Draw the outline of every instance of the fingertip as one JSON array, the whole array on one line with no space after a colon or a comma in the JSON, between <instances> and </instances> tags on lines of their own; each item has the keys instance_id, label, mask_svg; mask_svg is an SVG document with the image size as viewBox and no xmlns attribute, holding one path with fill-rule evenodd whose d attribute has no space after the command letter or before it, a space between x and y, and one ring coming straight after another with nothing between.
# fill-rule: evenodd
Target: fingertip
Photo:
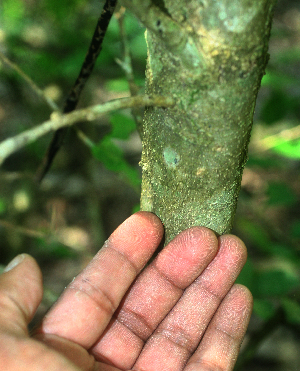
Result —
<instances>
[{"instance_id":1,"label":"fingertip","mask_svg":"<svg viewBox=\"0 0 300 371\"><path fill-rule=\"evenodd\" d=\"M6 266L3 271L3 273L7 273L8 272L14 268L18 265L24 260L25 256L25 254L19 254L9 262Z\"/></svg>"},{"instance_id":2,"label":"fingertip","mask_svg":"<svg viewBox=\"0 0 300 371\"><path fill-rule=\"evenodd\" d=\"M43 283L43 278L41 270L36 260L31 255L24 253L24 258L21 264L19 269L20 269L24 270L23 274L25 278L26 278L31 282L35 282L36 286L42 287Z\"/></svg>"},{"instance_id":3,"label":"fingertip","mask_svg":"<svg viewBox=\"0 0 300 371\"><path fill-rule=\"evenodd\" d=\"M173 240L168 243L170 244L177 243L190 243L194 244L195 243L199 244L199 241L203 241L207 242L212 245L218 244L216 235L215 234L211 229L201 226L195 226L188 228L178 234Z\"/></svg>"},{"instance_id":4,"label":"fingertip","mask_svg":"<svg viewBox=\"0 0 300 371\"><path fill-rule=\"evenodd\" d=\"M252 312L253 304L253 296L250 290L245 286L241 284L234 284L234 286L232 288L232 292L236 295L240 296L241 300L244 302L245 306L249 307L251 310Z\"/></svg>"},{"instance_id":5,"label":"fingertip","mask_svg":"<svg viewBox=\"0 0 300 371\"><path fill-rule=\"evenodd\" d=\"M244 286L239 284L235 284L228 293L220 307L221 316L222 320L220 322L225 330L229 333L236 334L236 337L242 339L247 327L252 313L253 305L253 297L249 289Z\"/></svg>"},{"instance_id":6,"label":"fingertip","mask_svg":"<svg viewBox=\"0 0 300 371\"><path fill-rule=\"evenodd\" d=\"M164 232L162 223L157 216L149 212L139 211L128 218L114 231L106 242L104 246L106 248L110 247L127 257L128 260L140 271L153 254L160 244Z\"/></svg>"},{"instance_id":7,"label":"fingertip","mask_svg":"<svg viewBox=\"0 0 300 371\"><path fill-rule=\"evenodd\" d=\"M0 277L0 310L2 314L1 323L4 326L9 326L11 322L15 324L16 331L20 327L22 331L25 331L27 325L32 318L36 310L42 299L43 292L42 275L40 268L34 258L27 254L21 254L11 261L6 268L6 269ZM2 322L4 318L8 319L3 324Z\"/></svg>"},{"instance_id":8,"label":"fingertip","mask_svg":"<svg viewBox=\"0 0 300 371\"><path fill-rule=\"evenodd\" d=\"M179 234L168 244L167 249L172 248L173 250L176 245L178 250L182 249L187 250L189 255L196 253L199 254L199 251L206 255L215 255L218 249L218 240L214 232L210 229L205 227L200 226L197 226L186 229Z\"/></svg>"},{"instance_id":9,"label":"fingertip","mask_svg":"<svg viewBox=\"0 0 300 371\"><path fill-rule=\"evenodd\" d=\"M132 217L137 218L141 218L145 223L149 223L149 227L153 229L157 234L160 239L162 238L164 232L164 228L162 223L158 216L151 212L143 211L139 211L132 215Z\"/></svg>"},{"instance_id":10,"label":"fingertip","mask_svg":"<svg viewBox=\"0 0 300 371\"><path fill-rule=\"evenodd\" d=\"M143 211L139 211L128 218L113 232L108 241L114 245L118 245L120 249L123 243L125 248L131 245L134 250L137 246L144 247L148 246L153 252L158 246L163 236L164 231L163 226L159 218L155 214L148 212ZM130 253L132 253L131 249L129 249Z\"/></svg>"},{"instance_id":11,"label":"fingertip","mask_svg":"<svg viewBox=\"0 0 300 371\"><path fill-rule=\"evenodd\" d=\"M220 247L225 248L231 251L233 254L238 256L239 261L242 266L246 263L247 257L248 254L247 249L243 241L238 237L234 235L228 234L219 237L219 241Z\"/></svg>"},{"instance_id":12,"label":"fingertip","mask_svg":"<svg viewBox=\"0 0 300 371\"><path fill-rule=\"evenodd\" d=\"M202 241L214 248L216 247L214 246L218 246L218 240L216 234L210 229L206 227L202 226L196 226L190 228L185 231L181 232L183 236L186 232L192 242L194 239L195 241L196 242Z\"/></svg>"},{"instance_id":13,"label":"fingertip","mask_svg":"<svg viewBox=\"0 0 300 371\"><path fill-rule=\"evenodd\" d=\"M179 287L183 289L202 272L213 259L216 255L218 250L218 241L216 236L213 231L205 227L200 227L192 227L183 231L179 234L171 241L167 245L158 256L154 263L157 269L161 271L172 281Z\"/></svg>"},{"instance_id":14,"label":"fingertip","mask_svg":"<svg viewBox=\"0 0 300 371\"><path fill-rule=\"evenodd\" d=\"M42 284L42 274L40 269L36 261L31 255L24 253L18 255L10 261L4 269L2 273L6 275L10 274L19 275L22 274L23 276L25 271L26 272L25 279L28 275L30 280L34 276L36 281L40 281Z\"/></svg>"}]
</instances>

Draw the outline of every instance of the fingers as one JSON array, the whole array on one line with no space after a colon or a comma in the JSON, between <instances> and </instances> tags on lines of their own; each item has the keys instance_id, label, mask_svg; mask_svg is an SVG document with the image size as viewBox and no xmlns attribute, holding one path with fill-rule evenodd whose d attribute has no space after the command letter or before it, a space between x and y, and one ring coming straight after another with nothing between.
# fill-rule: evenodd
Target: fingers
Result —
<instances>
[{"instance_id":1,"label":"fingers","mask_svg":"<svg viewBox=\"0 0 300 371\"><path fill-rule=\"evenodd\" d=\"M37 264L33 258L26 254L22 254L17 256L11 263L13 265L18 261L20 262L10 270L0 275L0 329L4 332L9 332L18 335L28 335L27 326L41 301L43 292L42 283L42 277L41 272Z\"/></svg>"},{"instance_id":2,"label":"fingers","mask_svg":"<svg viewBox=\"0 0 300 371\"><path fill-rule=\"evenodd\" d=\"M91 347L103 332L125 293L133 281L157 248L163 234L162 224L154 214L143 212L139 212L127 219L111 236L89 265L67 288L59 300L45 318L38 332L55 334L70 340L86 348Z\"/></svg>"},{"instance_id":3,"label":"fingers","mask_svg":"<svg viewBox=\"0 0 300 371\"><path fill-rule=\"evenodd\" d=\"M93 347L92 352L96 358L104 360L122 369L131 369L145 342L182 295L184 289L194 281L208 265L217 253L218 247L218 242L214 233L206 228L196 227L187 230L178 235L158 256L155 260L140 276L131 289L117 316L112 320L108 329L98 343Z\"/></svg>"},{"instance_id":4,"label":"fingers","mask_svg":"<svg viewBox=\"0 0 300 371\"><path fill-rule=\"evenodd\" d=\"M219 238L219 250L216 256L195 282L188 287L182 297L174 307L167 317L161 323L146 344L134 366L134 370L152 371L159 369L174 371L182 369L193 352L194 352L221 302L232 286L235 280L246 260L246 250L242 242L237 238L233 236L223 236Z\"/></svg>"},{"instance_id":5,"label":"fingers","mask_svg":"<svg viewBox=\"0 0 300 371\"><path fill-rule=\"evenodd\" d=\"M216 370L229 371L233 370L236 361L238 356L239 350L249 322L252 310L252 295L246 287L239 285L235 285L231 290L219 307L217 312L209 326L199 347L190 359L184 371L203 371Z\"/></svg>"}]
</instances>

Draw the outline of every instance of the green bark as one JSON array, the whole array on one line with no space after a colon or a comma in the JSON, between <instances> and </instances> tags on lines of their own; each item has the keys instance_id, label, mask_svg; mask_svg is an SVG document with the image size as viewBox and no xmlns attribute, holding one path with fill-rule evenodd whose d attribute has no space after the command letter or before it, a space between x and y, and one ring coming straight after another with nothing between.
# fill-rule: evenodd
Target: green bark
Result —
<instances>
[{"instance_id":1,"label":"green bark","mask_svg":"<svg viewBox=\"0 0 300 371\"><path fill-rule=\"evenodd\" d=\"M148 61L146 78L147 82L147 94L156 94L173 97L176 101L175 107L166 109L153 107L147 109L144 117L142 166L143 174L141 205L143 210L151 211L158 215L165 225L167 242L184 229L196 225L202 225L210 228L219 234L228 233L232 227L240 187L243 168L247 159L247 151L257 94L268 59L268 43L275 0L164 0L156 0L152 2L148 0L124 1L125 5L129 6L147 27Z\"/></svg>"}]
</instances>

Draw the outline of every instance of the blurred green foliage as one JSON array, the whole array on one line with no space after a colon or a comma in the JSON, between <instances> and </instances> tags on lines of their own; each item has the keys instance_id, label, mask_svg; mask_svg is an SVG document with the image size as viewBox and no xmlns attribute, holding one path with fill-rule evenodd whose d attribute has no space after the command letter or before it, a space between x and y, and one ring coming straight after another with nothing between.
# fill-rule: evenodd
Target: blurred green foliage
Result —
<instances>
[{"instance_id":1,"label":"blurred green foliage","mask_svg":"<svg viewBox=\"0 0 300 371\"><path fill-rule=\"evenodd\" d=\"M8 52L13 54L12 58L20 61L24 59L27 63L21 64L23 70L41 86L54 83L58 83L63 91L67 92L75 81L88 48L94 28L101 11L101 4L90 2L86 0L67 1L62 3L56 0L47 0L27 5L23 1L6 0L2 1L2 11L1 15ZM140 186L140 176L137 170L128 164L121 149L112 140L119 139L126 140L135 129L135 122L124 115L116 114L111 116L112 132L104 137L92 148L91 152L94 158L102 162L108 169L119 173L134 186ZM123 59L122 42L120 35L120 30L117 18L113 18L109 26L95 70L95 74L107 75L104 84L104 88L113 93L128 93L128 83L122 70L116 63L116 58ZM125 27L131 51L133 64L140 64L142 68L136 68L137 82L143 88L146 51L145 39L143 35L144 30L133 16L127 14L125 20ZM43 153L39 143L33 143L30 147L38 157L42 157ZM4 78L7 71L0 70L0 74L4 74Z\"/></svg>"},{"instance_id":2,"label":"blurred green foliage","mask_svg":"<svg viewBox=\"0 0 300 371\"><path fill-rule=\"evenodd\" d=\"M111 132L104 137L98 144L92 146L91 152L95 158L102 162L107 169L118 173L128 180L133 187L140 186L141 180L139 173L136 169L129 165L124 157L124 153L118 145L114 143L114 139L127 140L131 133L137 129L133 119L119 113L115 113L110 116L110 122L112 127Z\"/></svg>"},{"instance_id":3,"label":"blurred green foliage","mask_svg":"<svg viewBox=\"0 0 300 371\"><path fill-rule=\"evenodd\" d=\"M246 239L253 250L246 265L239 278L239 282L245 283L251 290L254 296L254 312L263 319L268 319L275 315L275 308L281 307L285 315L286 321L300 324L300 225L299 221L300 199L300 178L299 174L300 162L300 76L298 67L300 63L300 50L299 45L293 43L293 37L297 38L300 30L291 28L290 23L283 33L282 28L275 28L270 42L276 52L272 53L266 74L263 79L254 126L254 145L249 154L249 161L246 168L260 175L261 179L260 199L251 206L251 211L236 220L237 228ZM260 135L255 136L255 130L260 126ZM277 47L285 43L285 47ZM241 198L245 197L242 190Z\"/></svg>"},{"instance_id":4,"label":"blurred green foliage","mask_svg":"<svg viewBox=\"0 0 300 371\"><path fill-rule=\"evenodd\" d=\"M93 35L104 1L68 0L63 2L56 0L30 1L16 0L3 0L0 4L0 51L16 64L41 88L62 107L66 96L76 80ZM128 42L136 86L143 92L146 60L146 46L143 27L132 15L127 13L123 22L127 40L122 40L120 36L120 25L117 17L112 18L103 43L103 47L91 77L84 90L79 105L85 106L120 97L129 95L128 83L123 70L117 60L124 60L124 42ZM74 161L75 169L83 167L88 168L87 152L92 156L94 161L99 163L111 172L118 175L120 181L133 187L136 195L140 191L141 178L136 161L132 160L130 151L123 151L121 143L129 140L137 128L129 112L116 112L104 118L97 127L86 126L82 129L88 139L89 152L84 149L86 142L79 142L74 131L68 135L62 156L69 164ZM4 102L3 111L6 122L4 131L0 132L0 140L23 131L47 119L51 111L31 89L19 74L0 62L0 98L2 93L1 86L9 90ZM4 171L35 172L44 155L49 142L49 136L32 144L16 155L17 161L10 157L3 167ZM0 189L0 216L10 221L12 229L14 224L22 224L22 220L34 210L38 205L29 208L21 214L14 202L14 188L9 186ZM65 258L69 253L68 247L47 237L49 230L45 230L45 238L38 238L27 248L41 261L43 255L55 259ZM10 240L11 251L2 248L2 257L8 261L17 253L25 249L25 239L20 236L27 233L27 228L17 231L17 236ZM54 172L61 167L54 163ZM11 105L19 102L11 111ZM30 184L29 188L35 188L34 184ZM0 119L2 110L0 101ZM132 207L137 204L135 198ZM100 234L102 241L106 238ZM25 187L26 180L21 187Z\"/></svg>"},{"instance_id":5,"label":"blurred green foliage","mask_svg":"<svg viewBox=\"0 0 300 371\"><path fill-rule=\"evenodd\" d=\"M248 260L237 281L247 286L252 292L254 299L254 314L263 322L253 334L247 348L241 355L237 370L243 370L243 355L247 357L247 352L253 356L258 347L271 333L280 328L289 328L297 334L300 328L300 164L300 77L299 69L300 61L300 48L297 42L300 32L299 27L292 28L290 22L279 14L274 26L270 43L270 59L258 98L252 136L249 151L249 159L245 169L244 176L234 230L245 242L248 248ZM276 369L299 369L289 366ZM298 15L299 22L299 10L294 10ZM251 366L257 366L254 361Z\"/></svg>"},{"instance_id":6,"label":"blurred green foliage","mask_svg":"<svg viewBox=\"0 0 300 371\"><path fill-rule=\"evenodd\" d=\"M294 193L290 186L283 182L278 181L274 182L269 182L267 191L266 193L268 197L268 204L271 205L280 205L291 206L297 202L297 198Z\"/></svg>"},{"instance_id":7,"label":"blurred green foliage","mask_svg":"<svg viewBox=\"0 0 300 371\"><path fill-rule=\"evenodd\" d=\"M254 297L254 312L263 322L275 318L278 308L283 311L286 323L300 326L300 150L300 49L296 42L300 37L300 30L292 29L280 17L282 30L274 26L270 62L262 83L261 91L259 95L248 162L245 171L245 179L249 177L248 182L243 183L234 230L246 243L249 253L249 258L238 280L250 288ZM2 0L0 4L0 48L10 59L16 63L43 89L55 84L61 94L56 98L61 105L77 76L91 39L103 2L83 0L29 0ZM120 142L128 141L135 130L135 123L127 111L110 114L99 127L82 129L91 137L88 153L93 159L136 189L140 187L140 175L136 164L122 148ZM92 79L83 92L81 105L88 105L107 97L118 97L128 93L128 84L123 70L116 62L116 58L123 60L123 48L118 21L114 17L108 30ZM22 114L0 132L2 141L8 134L17 133L32 125L31 120L36 117L36 124L49 117L50 109L26 91L24 81L14 72L0 64L0 80L7 91L15 91L10 100L20 106L23 101ZM143 28L133 16L126 14L125 25L137 85L143 90L146 52ZM64 258L77 253L63 244L46 238L35 238L29 250L41 260ZM5 171L34 171L43 155L48 143L40 141L29 146L25 151L24 161L14 160L6 164ZM26 211L17 213L13 206L13 195L8 192L0 196L0 218L6 218L18 224L30 224L24 216ZM21 251L28 242L26 237L21 244L18 237L3 237L4 233L0 227L2 240L14 247L2 257L8 260L16 253ZM83 156L85 163L77 165L82 153L80 149L85 144L76 142L68 147L68 156L76 158L76 168L84 165L86 174L89 161ZM91 225L95 224L99 227L97 216L93 208ZM27 166L28 154L34 166ZM30 207L26 213L34 213Z\"/></svg>"}]
</instances>

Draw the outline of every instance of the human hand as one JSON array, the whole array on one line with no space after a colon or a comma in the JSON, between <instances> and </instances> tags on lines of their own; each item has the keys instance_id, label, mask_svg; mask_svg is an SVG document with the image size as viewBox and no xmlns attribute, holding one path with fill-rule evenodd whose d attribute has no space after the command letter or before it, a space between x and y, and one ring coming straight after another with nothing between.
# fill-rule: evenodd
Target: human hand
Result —
<instances>
[{"instance_id":1,"label":"human hand","mask_svg":"<svg viewBox=\"0 0 300 371\"><path fill-rule=\"evenodd\" d=\"M151 213L139 212L127 219L112 235L91 262L66 289L57 302L46 315L40 326L31 338L28 333L27 326L42 299L42 275L34 259L24 254L20 263L0 276L0 370L45 371L110 371L125 370L146 371L187 371L232 370L251 314L252 296L245 287L233 284L246 260L246 250L243 243L235 236L227 235L217 238L211 230L201 227L194 227L179 234L141 274L143 268L156 249L163 235L163 227L158 218Z\"/></svg>"}]
</instances>

